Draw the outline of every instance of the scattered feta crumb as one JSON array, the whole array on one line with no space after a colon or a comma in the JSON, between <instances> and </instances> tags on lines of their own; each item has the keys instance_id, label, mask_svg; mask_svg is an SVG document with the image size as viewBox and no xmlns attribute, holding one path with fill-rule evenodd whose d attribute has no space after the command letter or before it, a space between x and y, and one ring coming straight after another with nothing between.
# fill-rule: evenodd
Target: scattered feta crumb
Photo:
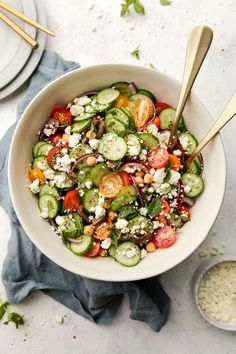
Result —
<instances>
[{"instance_id":1,"label":"scattered feta crumb","mask_svg":"<svg viewBox=\"0 0 236 354\"><path fill-rule=\"evenodd\" d=\"M125 228L128 224L128 221L124 219L119 219L115 224L115 225L117 229L121 229Z\"/></svg>"},{"instance_id":2,"label":"scattered feta crumb","mask_svg":"<svg viewBox=\"0 0 236 354\"><path fill-rule=\"evenodd\" d=\"M156 138L158 134L158 129L155 124L150 124L152 125L149 125L147 129L149 133L155 136Z\"/></svg>"},{"instance_id":3,"label":"scattered feta crumb","mask_svg":"<svg viewBox=\"0 0 236 354\"><path fill-rule=\"evenodd\" d=\"M189 140L186 136L182 135L180 136L179 137L179 141L182 147L185 151L189 151L190 146L189 141Z\"/></svg>"},{"instance_id":4,"label":"scattered feta crumb","mask_svg":"<svg viewBox=\"0 0 236 354\"><path fill-rule=\"evenodd\" d=\"M163 181L166 175L165 168L160 169L156 170L153 176L153 180L157 185L161 185L161 184Z\"/></svg>"},{"instance_id":5,"label":"scattered feta crumb","mask_svg":"<svg viewBox=\"0 0 236 354\"><path fill-rule=\"evenodd\" d=\"M147 255L147 251L144 249L142 249L141 252L141 259L145 258Z\"/></svg>"},{"instance_id":6,"label":"scattered feta crumb","mask_svg":"<svg viewBox=\"0 0 236 354\"><path fill-rule=\"evenodd\" d=\"M72 116L77 116L82 114L83 112L84 114L84 108L81 106L77 104L76 105L72 105L70 108L70 112Z\"/></svg>"},{"instance_id":7,"label":"scattered feta crumb","mask_svg":"<svg viewBox=\"0 0 236 354\"><path fill-rule=\"evenodd\" d=\"M111 246L111 242L112 242L111 238L107 237L109 238L107 238L101 242L101 246L103 249L107 249Z\"/></svg>"},{"instance_id":8,"label":"scattered feta crumb","mask_svg":"<svg viewBox=\"0 0 236 354\"><path fill-rule=\"evenodd\" d=\"M48 208L44 208L46 209L42 210L41 215L41 217L46 218L48 218L48 212L49 212Z\"/></svg>"},{"instance_id":9,"label":"scattered feta crumb","mask_svg":"<svg viewBox=\"0 0 236 354\"><path fill-rule=\"evenodd\" d=\"M138 150L137 146L128 145L128 152L130 156L137 156L139 153L139 148Z\"/></svg>"},{"instance_id":10,"label":"scattered feta crumb","mask_svg":"<svg viewBox=\"0 0 236 354\"><path fill-rule=\"evenodd\" d=\"M31 183L29 187L31 192L35 194L39 193L40 189L39 183L39 179L37 179L35 180Z\"/></svg>"},{"instance_id":11,"label":"scattered feta crumb","mask_svg":"<svg viewBox=\"0 0 236 354\"><path fill-rule=\"evenodd\" d=\"M89 144L92 149L95 150L96 150L99 144L99 140L97 139L91 139L90 141L89 139Z\"/></svg>"},{"instance_id":12,"label":"scattered feta crumb","mask_svg":"<svg viewBox=\"0 0 236 354\"><path fill-rule=\"evenodd\" d=\"M160 147L166 149L167 147L170 135L170 132L168 131L165 132L157 133L157 137L159 141Z\"/></svg>"},{"instance_id":13,"label":"scattered feta crumb","mask_svg":"<svg viewBox=\"0 0 236 354\"><path fill-rule=\"evenodd\" d=\"M141 215L146 216L147 214L148 209L145 207L141 207L140 210L139 209Z\"/></svg>"},{"instance_id":14,"label":"scattered feta crumb","mask_svg":"<svg viewBox=\"0 0 236 354\"><path fill-rule=\"evenodd\" d=\"M52 169L48 169L44 171L44 174L47 179L52 180L54 177L55 173Z\"/></svg>"},{"instance_id":15,"label":"scattered feta crumb","mask_svg":"<svg viewBox=\"0 0 236 354\"><path fill-rule=\"evenodd\" d=\"M95 207L95 218L98 219L103 216L105 215L106 211L102 206L98 205Z\"/></svg>"},{"instance_id":16,"label":"scattered feta crumb","mask_svg":"<svg viewBox=\"0 0 236 354\"><path fill-rule=\"evenodd\" d=\"M133 247L132 249L128 249L126 253L125 251L127 257L130 258L134 257L136 253L136 251Z\"/></svg>"},{"instance_id":17,"label":"scattered feta crumb","mask_svg":"<svg viewBox=\"0 0 236 354\"><path fill-rule=\"evenodd\" d=\"M98 162L104 162L104 158L102 156L98 156L97 161Z\"/></svg>"},{"instance_id":18,"label":"scattered feta crumb","mask_svg":"<svg viewBox=\"0 0 236 354\"><path fill-rule=\"evenodd\" d=\"M93 184L92 181L89 180L85 182L85 186L88 190L89 189L91 188Z\"/></svg>"},{"instance_id":19,"label":"scattered feta crumb","mask_svg":"<svg viewBox=\"0 0 236 354\"><path fill-rule=\"evenodd\" d=\"M157 229L157 228L161 227L161 223L158 221L153 221L153 229Z\"/></svg>"},{"instance_id":20,"label":"scattered feta crumb","mask_svg":"<svg viewBox=\"0 0 236 354\"><path fill-rule=\"evenodd\" d=\"M69 135L69 146L73 148L75 146L80 142L81 138L81 134L73 133L75 134Z\"/></svg>"},{"instance_id":21,"label":"scattered feta crumb","mask_svg":"<svg viewBox=\"0 0 236 354\"><path fill-rule=\"evenodd\" d=\"M61 324L65 323L64 322L64 317L62 316L58 316L55 318L56 322L56 323Z\"/></svg>"},{"instance_id":22,"label":"scattered feta crumb","mask_svg":"<svg viewBox=\"0 0 236 354\"><path fill-rule=\"evenodd\" d=\"M56 221L57 225L61 226L62 225L66 222L65 218L63 216L59 216L59 214L55 219L55 223Z\"/></svg>"},{"instance_id":23,"label":"scattered feta crumb","mask_svg":"<svg viewBox=\"0 0 236 354\"><path fill-rule=\"evenodd\" d=\"M169 184L177 185L178 182L181 176L180 173L173 170L171 170L170 173L171 176L170 177L169 182L168 180Z\"/></svg>"},{"instance_id":24,"label":"scattered feta crumb","mask_svg":"<svg viewBox=\"0 0 236 354\"><path fill-rule=\"evenodd\" d=\"M68 126L66 127L64 132L66 133L64 134L70 135L71 131L71 126Z\"/></svg>"},{"instance_id":25,"label":"scattered feta crumb","mask_svg":"<svg viewBox=\"0 0 236 354\"><path fill-rule=\"evenodd\" d=\"M181 150L177 149L173 151L173 154L176 156L181 156L182 154Z\"/></svg>"},{"instance_id":26,"label":"scattered feta crumb","mask_svg":"<svg viewBox=\"0 0 236 354\"><path fill-rule=\"evenodd\" d=\"M187 185L184 186L184 191L185 193L189 193L191 190L191 186Z\"/></svg>"},{"instance_id":27,"label":"scattered feta crumb","mask_svg":"<svg viewBox=\"0 0 236 354\"><path fill-rule=\"evenodd\" d=\"M87 96L81 96L83 97L79 97L77 100L76 104L82 106L84 106L90 103L91 101L91 99Z\"/></svg>"}]
</instances>

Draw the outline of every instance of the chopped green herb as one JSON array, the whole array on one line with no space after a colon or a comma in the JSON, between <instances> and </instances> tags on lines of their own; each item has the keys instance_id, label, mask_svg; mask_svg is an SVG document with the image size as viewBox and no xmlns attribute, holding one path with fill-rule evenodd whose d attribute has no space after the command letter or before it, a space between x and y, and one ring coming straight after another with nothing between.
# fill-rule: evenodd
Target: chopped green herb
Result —
<instances>
[{"instance_id":1,"label":"chopped green herb","mask_svg":"<svg viewBox=\"0 0 236 354\"><path fill-rule=\"evenodd\" d=\"M138 60L140 60L140 48L139 50L140 45L138 45L138 47L130 53L130 54L136 58Z\"/></svg>"},{"instance_id":2,"label":"chopped green herb","mask_svg":"<svg viewBox=\"0 0 236 354\"><path fill-rule=\"evenodd\" d=\"M142 15L145 15L145 11L144 7L140 1L141 0L124 0L125 2L121 4L121 10L120 14L123 18L123 16L130 13L130 6L133 5L134 7L135 12Z\"/></svg>"},{"instance_id":3,"label":"chopped green herb","mask_svg":"<svg viewBox=\"0 0 236 354\"><path fill-rule=\"evenodd\" d=\"M156 198L152 200L153 201L149 204L148 208L148 212L147 213L151 218L159 214L162 208L162 204L160 199L161 198L157 197Z\"/></svg>"},{"instance_id":4,"label":"chopped green herb","mask_svg":"<svg viewBox=\"0 0 236 354\"><path fill-rule=\"evenodd\" d=\"M6 312L7 308L9 304L6 300L4 303L1 303L0 308L0 321L2 319Z\"/></svg>"},{"instance_id":5,"label":"chopped green herb","mask_svg":"<svg viewBox=\"0 0 236 354\"><path fill-rule=\"evenodd\" d=\"M172 1L168 0L160 0L160 4L163 6L167 6L171 5Z\"/></svg>"},{"instance_id":6,"label":"chopped green herb","mask_svg":"<svg viewBox=\"0 0 236 354\"><path fill-rule=\"evenodd\" d=\"M149 64L150 68L157 70L157 69L154 64L150 63Z\"/></svg>"},{"instance_id":7,"label":"chopped green herb","mask_svg":"<svg viewBox=\"0 0 236 354\"><path fill-rule=\"evenodd\" d=\"M14 322L17 329L21 324L22 326L24 323L23 316L17 313L13 312L9 313L8 314L8 320L3 324L8 324L10 322Z\"/></svg>"}]
</instances>

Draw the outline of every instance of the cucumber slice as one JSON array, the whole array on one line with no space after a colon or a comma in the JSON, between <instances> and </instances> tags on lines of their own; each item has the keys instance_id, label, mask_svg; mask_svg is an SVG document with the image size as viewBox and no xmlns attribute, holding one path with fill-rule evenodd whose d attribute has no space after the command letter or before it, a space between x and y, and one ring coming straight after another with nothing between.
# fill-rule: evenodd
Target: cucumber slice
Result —
<instances>
[{"instance_id":1,"label":"cucumber slice","mask_svg":"<svg viewBox=\"0 0 236 354\"><path fill-rule=\"evenodd\" d=\"M133 116L129 110L125 108L120 108L127 116L129 120L129 126L132 130L136 129L135 123L133 117Z\"/></svg>"},{"instance_id":2,"label":"cucumber slice","mask_svg":"<svg viewBox=\"0 0 236 354\"><path fill-rule=\"evenodd\" d=\"M73 118L73 122L80 122L85 120L90 119L93 117L94 117L95 113L93 112L91 113L85 113L81 115L77 116Z\"/></svg>"},{"instance_id":3,"label":"cucumber slice","mask_svg":"<svg viewBox=\"0 0 236 354\"><path fill-rule=\"evenodd\" d=\"M106 133L114 133L118 134L120 132L125 130L125 125L118 120L114 118L108 118L110 119L105 118L105 129Z\"/></svg>"},{"instance_id":4,"label":"cucumber slice","mask_svg":"<svg viewBox=\"0 0 236 354\"><path fill-rule=\"evenodd\" d=\"M83 205L85 210L89 212L91 212L91 209L96 207L98 205L99 197L99 190L96 188L91 188L93 189L86 190L82 198Z\"/></svg>"},{"instance_id":5,"label":"cucumber slice","mask_svg":"<svg viewBox=\"0 0 236 354\"><path fill-rule=\"evenodd\" d=\"M109 88L103 90L98 93L96 99L97 97L97 102L102 105L108 104L113 102L117 99L120 94L120 92L118 90Z\"/></svg>"},{"instance_id":6,"label":"cucumber slice","mask_svg":"<svg viewBox=\"0 0 236 354\"><path fill-rule=\"evenodd\" d=\"M113 245L111 245L108 250L108 252L109 256L113 258L114 260L115 258L116 247Z\"/></svg>"},{"instance_id":7,"label":"cucumber slice","mask_svg":"<svg viewBox=\"0 0 236 354\"><path fill-rule=\"evenodd\" d=\"M80 185L83 186L87 179L91 180L90 175L92 168L93 167L86 166L85 167L81 167L78 171L77 176L77 180Z\"/></svg>"},{"instance_id":8,"label":"cucumber slice","mask_svg":"<svg viewBox=\"0 0 236 354\"><path fill-rule=\"evenodd\" d=\"M40 187L39 197L40 197L45 194L54 195L52 196L57 197L59 196L59 192L57 187L47 184L45 184Z\"/></svg>"},{"instance_id":9,"label":"cucumber slice","mask_svg":"<svg viewBox=\"0 0 236 354\"><path fill-rule=\"evenodd\" d=\"M201 167L197 162L196 160L193 160L190 164L187 170L188 173L193 173L199 175L201 172Z\"/></svg>"},{"instance_id":10,"label":"cucumber slice","mask_svg":"<svg viewBox=\"0 0 236 354\"><path fill-rule=\"evenodd\" d=\"M40 145L38 149L37 148L36 157L41 156L47 156L49 151L53 148L53 145L48 143L43 143L45 144Z\"/></svg>"},{"instance_id":11,"label":"cucumber slice","mask_svg":"<svg viewBox=\"0 0 236 354\"><path fill-rule=\"evenodd\" d=\"M83 233L84 227L82 218L78 215L80 214L74 213L72 215L72 219L75 223L77 228L77 235L81 235Z\"/></svg>"},{"instance_id":12,"label":"cucumber slice","mask_svg":"<svg viewBox=\"0 0 236 354\"><path fill-rule=\"evenodd\" d=\"M117 82L113 83L110 87L119 91L120 93L120 94L128 96L132 95L132 92L129 86L129 83L127 82Z\"/></svg>"},{"instance_id":13,"label":"cucumber slice","mask_svg":"<svg viewBox=\"0 0 236 354\"><path fill-rule=\"evenodd\" d=\"M135 201L136 199L137 198L133 195L129 194L130 195L119 196L121 197L116 197L114 201L111 204L111 210L116 212L117 211L124 205L129 204Z\"/></svg>"},{"instance_id":14,"label":"cucumber slice","mask_svg":"<svg viewBox=\"0 0 236 354\"><path fill-rule=\"evenodd\" d=\"M127 151L127 145L124 139L115 134L111 133L109 133L104 135L100 142L98 147L98 151L107 159L114 161L116 161L120 160L126 155Z\"/></svg>"},{"instance_id":15,"label":"cucumber slice","mask_svg":"<svg viewBox=\"0 0 236 354\"><path fill-rule=\"evenodd\" d=\"M69 151L69 156L70 158L74 158L76 159L85 154L88 154L93 152L93 151L89 145L87 144L79 144L79 146L75 147L74 146L70 152Z\"/></svg>"},{"instance_id":16,"label":"cucumber slice","mask_svg":"<svg viewBox=\"0 0 236 354\"><path fill-rule=\"evenodd\" d=\"M182 133L179 137L179 139L183 138L187 140L188 142L189 147L188 150L185 150L186 155L191 155L194 151L196 148L198 144L197 140L196 139L193 135L188 132L184 132L186 133ZM180 144L181 144L181 140L180 140Z\"/></svg>"},{"instance_id":17,"label":"cucumber slice","mask_svg":"<svg viewBox=\"0 0 236 354\"><path fill-rule=\"evenodd\" d=\"M129 129L126 129L118 133L118 136L123 137L124 137L128 134L132 134L133 132L133 131Z\"/></svg>"},{"instance_id":18,"label":"cucumber slice","mask_svg":"<svg viewBox=\"0 0 236 354\"><path fill-rule=\"evenodd\" d=\"M173 108L167 108L163 110L162 110L159 116L160 118L160 126L161 130L167 129L171 129L174 121L175 120L176 110ZM183 118L182 117L179 124L179 128L183 123Z\"/></svg>"},{"instance_id":19,"label":"cucumber slice","mask_svg":"<svg viewBox=\"0 0 236 354\"><path fill-rule=\"evenodd\" d=\"M133 218L138 215L138 208L136 206L132 205L125 205L120 208L117 218L120 219L124 219L129 220Z\"/></svg>"},{"instance_id":20,"label":"cucumber slice","mask_svg":"<svg viewBox=\"0 0 236 354\"><path fill-rule=\"evenodd\" d=\"M130 220L127 227L130 229L131 234L138 234L142 231L151 232L153 231L153 222L149 219L143 216L137 216Z\"/></svg>"},{"instance_id":21,"label":"cucumber slice","mask_svg":"<svg viewBox=\"0 0 236 354\"><path fill-rule=\"evenodd\" d=\"M147 132L143 132L138 135L142 142L141 142L143 146L151 150L152 149L158 147L159 147L159 142L158 138L151 134Z\"/></svg>"},{"instance_id":22,"label":"cucumber slice","mask_svg":"<svg viewBox=\"0 0 236 354\"><path fill-rule=\"evenodd\" d=\"M162 184L160 189L159 190L160 195L165 195L171 192L171 185L169 183L165 182L165 184Z\"/></svg>"},{"instance_id":23,"label":"cucumber slice","mask_svg":"<svg viewBox=\"0 0 236 354\"><path fill-rule=\"evenodd\" d=\"M32 164L32 168L34 169L36 168L41 169L43 166L43 169L48 169L49 167L47 163L46 164L46 160L45 156L39 155L41 156L36 157L33 162Z\"/></svg>"},{"instance_id":24,"label":"cucumber slice","mask_svg":"<svg viewBox=\"0 0 236 354\"><path fill-rule=\"evenodd\" d=\"M59 228L60 231L63 236L67 239L68 237L75 238L77 236L78 232L77 226L74 220L71 220L73 219L68 216L70 215L65 215L64 217L63 215L64 221L64 222Z\"/></svg>"},{"instance_id":25,"label":"cucumber slice","mask_svg":"<svg viewBox=\"0 0 236 354\"><path fill-rule=\"evenodd\" d=\"M93 238L90 236L86 235L82 235L76 239L76 243L72 243L70 244L70 248L73 253L77 255L82 255L88 252L90 249L93 243Z\"/></svg>"},{"instance_id":26,"label":"cucumber slice","mask_svg":"<svg viewBox=\"0 0 236 354\"><path fill-rule=\"evenodd\" d=\"M88 113L95 113L99 112L100 113L108 110L111 106L113 102L105 104L101 104L98 102L96 97L94 97L91 103L87 106L85 106L85 111Z\"/></svg>"},{"instance_id":27,"label":"cucumber slice","mask_svg":"<svg viewBox=\"0 0 236 354\"><path fill-rule=\"evenodd\" d=\"M38 201L38 205L41 212L42 213L47 213L49 219L55 218L58 214L59 208L59 204L57 200L54 195L49 194L45 194L41 196L40 196Z\"/></svg>"},{"instance_id":28,"label":"cucumber slice","mask_svg":"<svg viewBox=\"0 0 236 354\"><path fill-rule=\"evenodd\" d=\"M111 142L114 138L116 138L117 135L114 133L107 133L106 135L105 133L99 143L98 148L98 152L102 154L103 149L104 145L108 144L107 143L107 142Z\"/></svg>"},{"instance_id":29,"label":"cucumber slice","mask_svg":"<svg viewBox=\"0 0 236 354\"><path fill-rule=\"evenodd\" d=\"M77 122L72 125L72 129L70 130L74 133L79 133L83 131L88 128L91 124L92 120L90 119L86 119L88 120L83 120L79 122Z\"/></svg>"},{"instance_id":30,"label":"cucumber slice","mask_svg":"<svg viewBox=\"0 0 236 354\"><path fill-rule=\"evenodd\" d=\"M120 244L116 249L115 255L115 259L121 264L128 267L134 266L138 264L141 258L141 252L138 246L132 242L128 241Z\"/></svg>"},{"instance_id":31,"label":"cucumber slice","mask_svg":"<svg viewBox=\"0 0 236 354\"><path fill-rule=\"evenodd\" d=\"M144 95L150 98L153 102L153 103L157 103L155 102L157 101L154 95L149 91L145 89L138 89L137 93L140 94Z\"/></svg>"},{"instance_id":32,"label":"cucumber slice","mask_svg":"<svg viewBox=\"0 0 236 354\"><path fill-rule=\"evenodd\" d=\"M127 144L128 150L128 155L129 157L133 157L139 155L141 153L141 149L142 147L139 138L134 134L129 134L124 137L126 138L124 138Z\"/></svg>"},{"instance_id":33,"label":"cucumber slice","mask_svg":"<svg viewBox=\"0 0 236 354\"><path fill-rule=\"evenodd\" d=\"M187 173L189 172L182 174L181 180L184 186L184 187L188 186L191 188L189 192L186 192L185 190L185 195L188 197L193 198L199 196L202 192L204 188L204 181L202 177L192 173Z\"/></svg>"},{"instance_id":34,"label":"cucumber slice","mask_svg":"<svg viewBox=\"0 0 236 354\"><path fill-rule=\"evenodd\" d=\"M91 180L95 186L99 186L101 179L107 174L112 172L110 170L105 163L99 163L99 164L92 168L90 176Z\"/></svg>"},{"instance_id":35,"label":"cucumber slice","mask_svg":"<svg viewBox=\"0 0 236 354\"><path fill-rule=\"evenodd\" d=\"M116 119L125 125L126 129L129 125L129 118L125 112L123 112L123 110L119 108L112 108L111 111L110 109L106 115L105 120L106 120L114 118Z\"/></svg>"},{"instance_id":36,"label":"cucumber slice","mask_svg":"<svg viewBox=\"0 0 236 354\"><path fill-rule=\"evenodd\" d=\"M43 141L39 141L35 143L32 148L32 152L34 159L37 155L37 152L38 148L48 142Z\"/></svg>"},{"instance_id":37,"label":"cucumber slice","mask_svg":"<svg viewBox=\"0 0 236 354\"><path fill-rule=\"evenodd\" d=\"M120 196L130 195L137 196L137 192L135 187L132 185L128 185L126 186L122 186L119 191L116 197L122 197Z\"/></svg>"}]
</instances>

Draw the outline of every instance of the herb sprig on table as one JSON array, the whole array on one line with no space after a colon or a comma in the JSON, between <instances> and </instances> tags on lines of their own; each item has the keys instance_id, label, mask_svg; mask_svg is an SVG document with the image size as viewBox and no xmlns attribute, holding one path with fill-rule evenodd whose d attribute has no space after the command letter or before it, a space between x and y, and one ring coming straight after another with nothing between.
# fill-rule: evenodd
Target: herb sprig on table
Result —
<instances>
[{"instance_id":1,"label":"herb sprig on table","mask_svg":"<svg viewBox=\"0 0 236 354\"><path fill-rule=\"evenodd\" d=\"M4 302L0 300L0 320L2 320L6 314L7 316L7 320L3 323L7 325L10 321L11 322L15 323L16 328L20 327L19 326L24 324L23 316L15 312L8 312L8 307L10 304L6 301L4 301Z\"/></svg>"},{"instance_id":2,"label":"herb sprig on table","mask_svg":"<svg viewBox=\"0 0 236 354\"><path fill-rule=\"evenodd\" d=\"M130 54L136 58L138 60L140 60L140 45L138 45Z\"/></svg>"}]
</instances>

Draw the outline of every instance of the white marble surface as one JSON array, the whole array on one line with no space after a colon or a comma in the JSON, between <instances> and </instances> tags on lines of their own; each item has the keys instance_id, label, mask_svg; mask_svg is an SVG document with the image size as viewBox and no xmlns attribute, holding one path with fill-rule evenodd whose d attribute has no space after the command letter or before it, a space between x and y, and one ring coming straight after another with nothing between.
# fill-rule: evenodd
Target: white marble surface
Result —
<instances>
[{"instance_id":1,"label":"white marble surface","mask_svg":"<svg viewBox=\"0 0 236 354\"><path fill-rule=\"evenodd\" d=\"M48 38L47 49L56 51L67 59L77 60L84 66L100 63L119 62L147 65L151 62L160 70L180 80L182 73L187 35L192 27L201 23L208 24L213 28L215 37L211 49L195 85L194 90L208 107L215 118L220 113L228 99L235 89L236 67L235 63L236 51L236 0L174 0L170 7L161 7L158 0L142 0L147 12L145 17L132 14L125 19L119 16L121 0L66 0L43 1L48 17L48 27L57 33L57 38ZM235 334L218 330L205 322L195 308L192 300L190 284L193 273L202 260L198 259L198 250L180 265L162 275L162 282L172 301L170 315L167 323L159 333L152 332L145 324L130 320L128 302L126 298L113 322L110 326L96 326L39 292L35 293L22 303L12 307L25 315L25 325L17 330L11 325L5 326L0 322L0 354L31 352L35 354L52 353L91 353L95 350L97 354L120 353L157 353L198 354L202 353L217 354L236 354ZM235 142L236 120L226 126L222 134L228 163L228 178L225 199L220 213L212 231L204 243L213 245L222 240L226 243L225 252L236 252L235 221L236 169ZM0 103L1 129L0 138L15 119L16 106L25 92L25 86L13 95ZM0 209L0 264L6 253L8 239L10 234L9 221L4 212ZM129 53L140 43L141 59L138 63ZM59 325L56 321L57 316L64 316L64 323ZM0 295L4 298L4 289L0 284ZM95 8L89 10L93 3Z\"/></svg>"}]
</instances>

